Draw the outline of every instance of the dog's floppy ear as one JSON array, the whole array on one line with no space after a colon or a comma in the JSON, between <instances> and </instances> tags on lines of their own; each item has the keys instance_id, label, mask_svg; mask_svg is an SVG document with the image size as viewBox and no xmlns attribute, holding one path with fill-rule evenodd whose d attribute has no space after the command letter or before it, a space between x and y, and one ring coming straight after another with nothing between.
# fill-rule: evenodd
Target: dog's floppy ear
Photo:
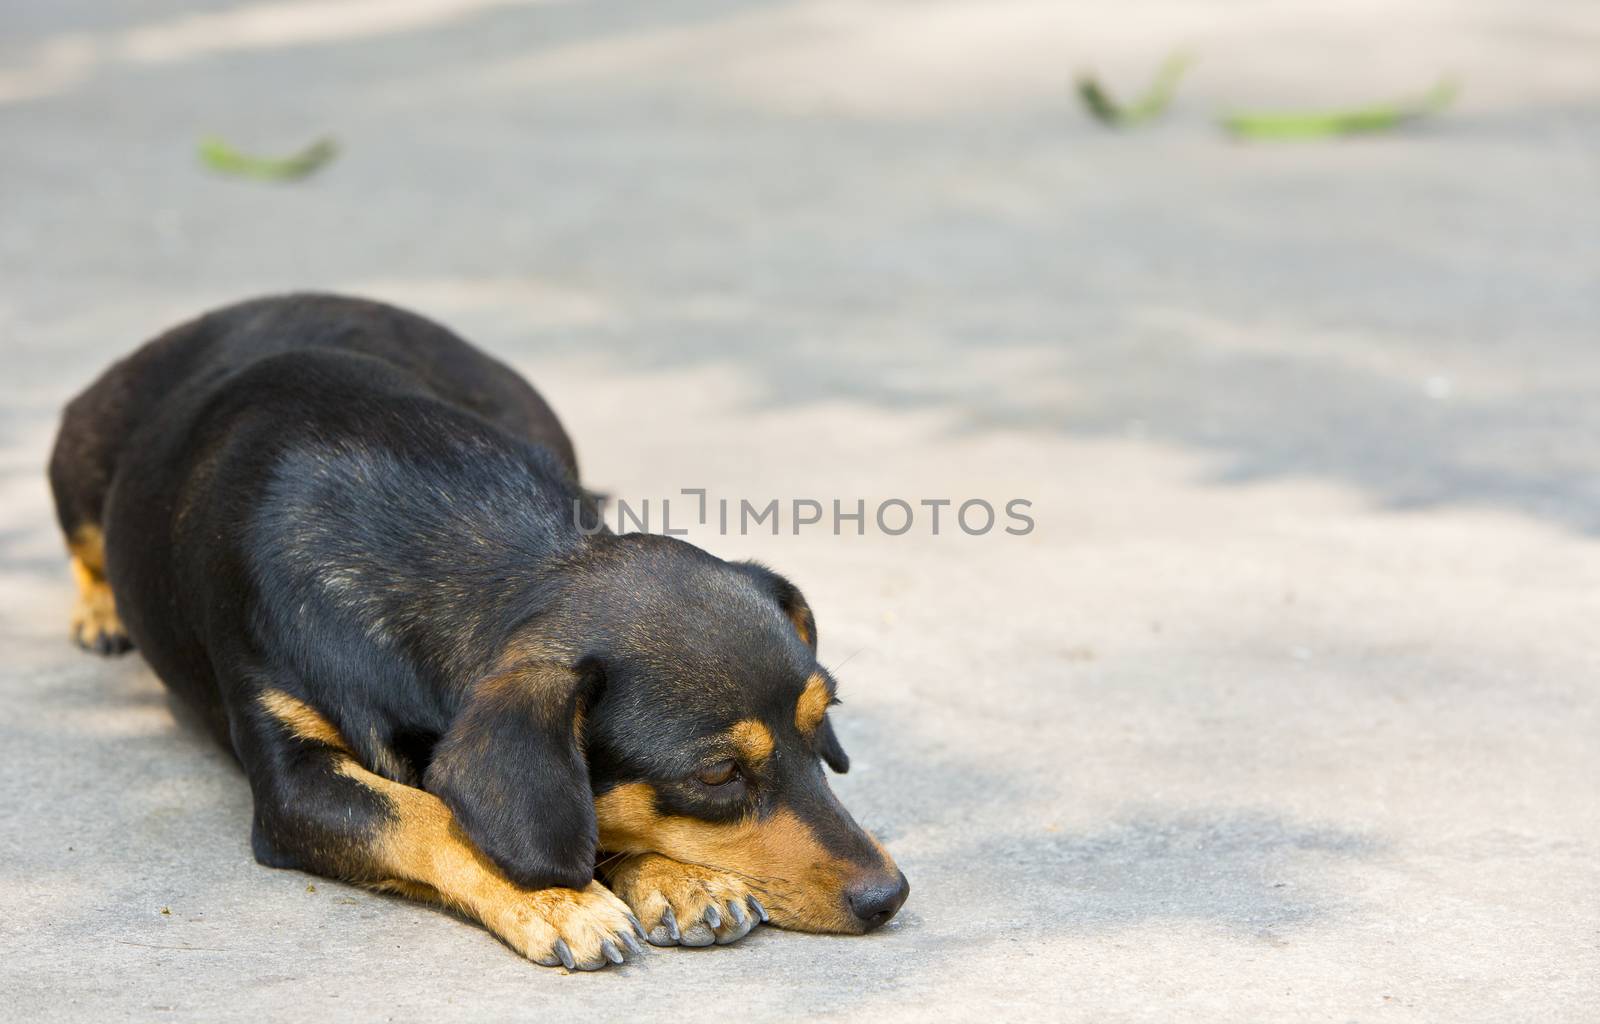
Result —
<instances>
[{"instance_id":1,"label":"dog's floppy ear","mask_svg":"<svg viewBox=\"0 0 1600 1024\"><path fill-rule=\"evenodd\" d=\"M787 579L756 561L736 563L757 581L773 598L790 621L801 638L815 654L817 648L817 629L813 613L799 589Z\"/></svg>"},{"instance_id":2,"label":"dog's floppy ear","mask_svg":"<svg viewBox=\"0 0 1600 1024\"><path fill-rule=\"evenodd\" d=\"M824 717L820 725L816 736L817 750L825 764L836 773L845 774L849 771L850 760L840 743L829 719Z\"/></svg>"},{"instance_id":3,"label":"dog's floppy ear","mask_svg":"<svg viewBox=\"0 0 1600 1024\"><path fill-rule=\"evenodd\" d=\"M437 747L425 777L425 788L443 800L473 843L515 883L526 888L585 888L594 878L598 826L581 738L582 714L591 697L582 676L565 666L537 660L520 664L480 680Z\"/></svg>"}]
</instances>

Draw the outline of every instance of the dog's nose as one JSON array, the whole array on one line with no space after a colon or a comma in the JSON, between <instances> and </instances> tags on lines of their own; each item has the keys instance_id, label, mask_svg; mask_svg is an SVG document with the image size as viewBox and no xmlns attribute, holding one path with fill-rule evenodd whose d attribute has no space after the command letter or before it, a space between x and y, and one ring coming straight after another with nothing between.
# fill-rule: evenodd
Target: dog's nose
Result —
<instances>
[{"instance_id":1,"label":"dog's nose","mask_svg":"<svg viewBox=\"0 0 1600 1024\"><path fill-rule=\"evenodd\" d=\"M890 920L904 903L909 893L909 884L903 872L897 871L894 879L876 878L856 885L848 891L847 898L852 914L864 925L864 931L874 930Z\"/></svg>"}]
</instances>

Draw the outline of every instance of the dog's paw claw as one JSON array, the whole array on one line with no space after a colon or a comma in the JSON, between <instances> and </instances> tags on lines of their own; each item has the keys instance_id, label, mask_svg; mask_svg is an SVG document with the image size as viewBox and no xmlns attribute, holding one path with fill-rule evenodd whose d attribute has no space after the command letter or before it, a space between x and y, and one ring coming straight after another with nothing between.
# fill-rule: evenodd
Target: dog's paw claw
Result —
<instances>
[{"instance_id":1,"label":"dog's paw claw","mask_svg":"<svg viewBox=\"0 0 1600 1024\"><path fill-rule=\"evenodd\" d=\"M516 898L492 904L479 911L480 920L516 950L540 965L588 971L626 962L627 953L640 954L643 950L634 935L635 921L627 906L605 887L594 881L584 890L557 889L533 890L519 893Z\"/></svg>"},{"instance_id":2,"label":"dog's paw claw","mask_svg":"<svg viewBox=\"0 0 1600 1024\"><path fill-rule=\"evenodd\" d=\"M682 946L694 948L710 946L715 944L715 932L706 924L701 922L681 931L679 942Z\"/></svg>"},{"instance_id":3,"label":"dog's paw claw","mask_svg":"<svg viewBox=\"0 0 1600 1024\"><path fill-rule=\"evenodd\" d=\"M622 942L628 952L635 956L643 955L644 949L641 943L641 937L631 932L623 932L620 936Z\"/></svg>"},{"instance_id":4,"label":"dog's paw claw","mask_svg":"<svg viewBox=\"0 0 1600 1024\"><path fill-rule=\"evenodd\" d=\"M648 932L647 939L652 945L665 946L677 945L681 939L681 931L670 904L662 910L659 923Z\"/></svg>"},{"instance_id":5,"label":"dog's paw claw","mask_svg":"<svg viewBox=\"0 0 1600 1024\"><path fill-rule=\"evenodd\" d=\"M643 921L645 940L656 946L681 945L689 948L736 942L768 918L766 911L748 890L748 879L705 867L683 864L652 853L630 857L610 869L608 877L616 892Z\"/></svg>"},{"instance_id":6,"label":"dog's paw claw","mask_svg":"<svg viewBox=\"0 0 1600 1024\"><path fill-rule=\"evenodd\" d=\"M739 900L732 899L727 902L728 915L724 915L723 926L717 930L717 944L722 945L730 944L741 939L760 923L754 915L745 911Z\"/></svg>"},{"instance_id":7,"label":"dog's paw claw","mask_svg":"<svg viewBox=\"0 0 1600 1024\"><path fill-rule=\"evenodd\" d=\"M681 936L681 931L672 907L668 905L663 912L663 919L667 924L670 930L671 935L674 941L678 940Z\"/></svg>"}]
</instances>

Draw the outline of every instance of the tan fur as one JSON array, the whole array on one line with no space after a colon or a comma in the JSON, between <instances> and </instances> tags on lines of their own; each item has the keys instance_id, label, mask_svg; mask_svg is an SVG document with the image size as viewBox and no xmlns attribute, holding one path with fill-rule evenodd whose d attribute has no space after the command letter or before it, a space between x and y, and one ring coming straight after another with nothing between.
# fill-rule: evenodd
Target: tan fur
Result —
<instances>
[{"instance_id":1,"label":"tan fur","mask_svg":"<svg viewBox=\"0 0 1600 1024\"><path fill-rule=\"evenodd\" d=\"M774 748L774 738L766 726L758 720L750 719L736 723L729 732L745 763L758 766L769 758Z\"/></svg>"},{"instance_id":2,"label":"tan fur","mask_svg":"<svg viewBox=\"0 0 1600 1024\"><path fill-rule=\"evenodd\" d=\"M846 884L862 870L829 854L803 820L782 807L766 817L721 824L657 813L654 790L646 783L632 783L609 791L595 801L602 849L612 853L658 853L677 862L739 877L767 908L775 924L814 931L850 933L860 932L861 924L848 911L842 897Z\"/></svg>"},{"instance_id":3,"label":"tan fur","mask_svg":"<svg viewBox=\"0 0 1600 1024\"><path fill-rule=\"evenodd\" d=\"M86 524L76 529L69 541L69 550L74 559L82 563L84 568L98 578L103 578L105 566L105 550L103 533L98 525Z\"/></svg>"},{"instance_id":4,"label":"tan fur","mask_svg":"<svg viewBox=\"0 0 1600 1024\"><path fill-rule=\"evenodd\" d=\"M282 691L268 690L263 693L259 700L262 707L298 738L307 741L321 743L347 753L349 749L342 736L334 725L308 704Z\"/></svg>"},{"instance_id":5,"label":"tan fur","mask_svg":"<svg viewBox=\"0 0 1600 1024\"><path fill-rule=\"evenodd\" d=\"M795 713L795 725L803 735L810 736L820 725L827 711L831 697L824 679L820 673L814 673L809 679L804 690L797 701Z\"/></svg>"},{"instance_id":6,"label":"tan fur","mask_svg":"<svg viewBox=\"0 0 1600 1024\"><path fill-rule=\"evenodd\" d=\"M366 769L352 757L334 725L304 702L279 691L266 691L260 698L261 706L296 736L343 752L334 770L379 795L390 808L390 820L364 849L349 852L366 859L369 876L361 880L375 888L449 905L475 918L524 956L541 961L552 960L555 941L565 938L577 962L590 961L601 955L601 943L630 928L627 906L597 882L580 891L562 888L531 890L516 886L469 840L442 801L428 792L391 781Z\"/></svg>"},{"instance_id":7,"label":"tan fur","mask_svg":"<svg viewBox=\"0 0 1600 1024\"><path fill-rule=\"evenodd\" d=\"M798 608L788 615L801 640L809 646L815 647L814 637L807 627L804 616Z\"/></svg>"},{"instance_id":8,"label":"tan fur","mask_svg":"<svg viewBox=\"0 0 1600 1024\"><path fill-rule=\"evenodd\" d=\"M366 884L375 891L391 893L419 902L448 905L443 896L433 887L420 883L404 881L399 879L390 879Z\"/></svg>"},{"instance_id":9,"label":"tan fur","mask_svg":"<svg viewBox=\"0 0 1600 1024\"><path fill-rule=\"evenodd\" d=\"M103 533L96 525L85 525L75 531L68 545L71 556L70 568L80 594L71 619L73 638L83 647L93 647L100 634L112 639L126 638L126 631L116 611L114 598L105 576L105 559Z\"/></svg>"}]
</instances>

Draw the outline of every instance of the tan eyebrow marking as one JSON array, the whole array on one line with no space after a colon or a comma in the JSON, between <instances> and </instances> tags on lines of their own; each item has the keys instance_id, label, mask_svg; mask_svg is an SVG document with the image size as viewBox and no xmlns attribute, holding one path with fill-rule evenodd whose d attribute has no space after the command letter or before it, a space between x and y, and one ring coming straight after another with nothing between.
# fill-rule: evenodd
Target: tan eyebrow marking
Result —
<instances>
[{"instance_id":1,"label":"tan eyebrow marking","mask_svg":"<svg viewBox=\"0 0 1600 1024\"><path fill-rule=\"evenodd\" d=\"M730 731L730 736L747 762L759 763L765 761L771 754L774 747L774 739L769 729L762 723L754 719L737 722Z\"/></svg>"},{"instance_id":2,"label":"tan eyebrow marking","mask_svg":"<svg viewBox=\"0 0 1600 1024\"><path fill-rule=\"evenodd\" d=\"M820 673L813 673L797 701L795 713L795 724L802 734L809 735L819 727L830 703L831 697L825 681Z\"/></svg>"}]
</instances>

